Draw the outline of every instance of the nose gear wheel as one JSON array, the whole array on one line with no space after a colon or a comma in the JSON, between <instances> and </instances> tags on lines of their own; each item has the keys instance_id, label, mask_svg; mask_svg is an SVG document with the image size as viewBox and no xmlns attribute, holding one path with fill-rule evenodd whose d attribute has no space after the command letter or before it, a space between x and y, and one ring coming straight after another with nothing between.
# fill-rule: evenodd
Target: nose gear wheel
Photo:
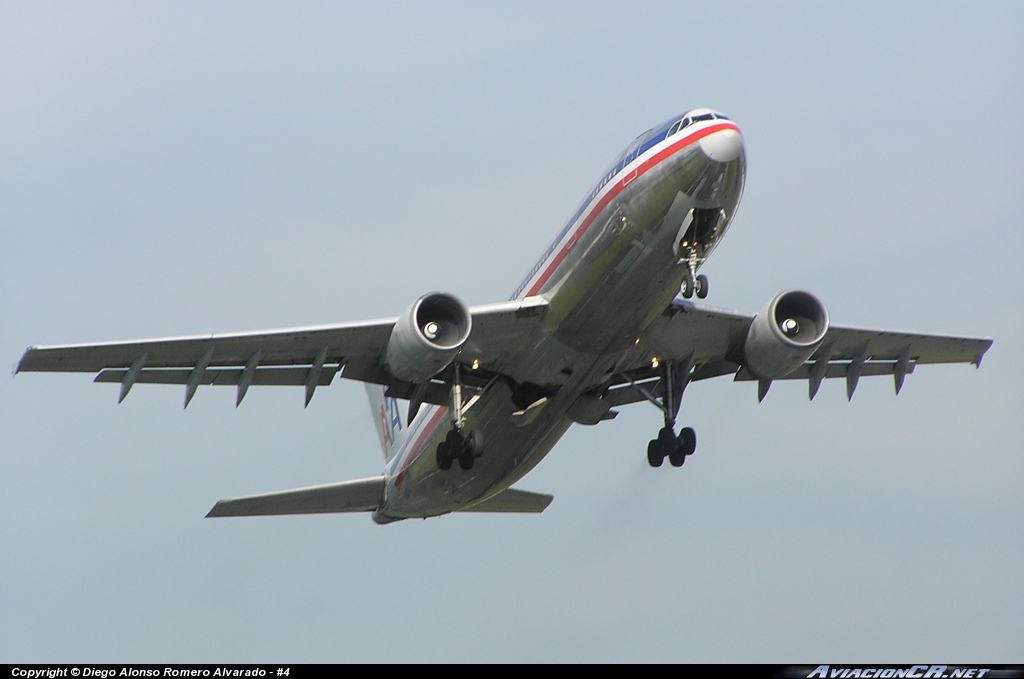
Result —
<instances>
[{"instance_id":1,"label":"nose gear wheel","mask_svg":"<svg viewBox=\"0 0 1024 679\"><path fill-rule=\"evenodd\" d=\"M680 288L680 295L686 299L690 299L695 293L698 298L703 299L707 297L709 288L708 278L702 274L696 275L697 261L697 251L695 246L688 249L688 255L686 259L687 269L687 273L682 282Z\"/></svg>"}]
</instances>

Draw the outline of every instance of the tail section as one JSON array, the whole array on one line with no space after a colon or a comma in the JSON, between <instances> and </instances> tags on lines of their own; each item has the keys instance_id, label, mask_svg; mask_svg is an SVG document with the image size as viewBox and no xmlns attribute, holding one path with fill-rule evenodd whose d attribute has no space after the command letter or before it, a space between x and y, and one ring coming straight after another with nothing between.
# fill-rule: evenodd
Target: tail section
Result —
<instances>
[{"instance_id":1,"label":"tail section","mask_svg":"<svg viewBox=\"0 0 1024 679\"><path fill-rule=\"evenodd\" d=\"M386 480L383 476L295 489L264 494L221 500L208 512L207 517L286 515L375 511L382 502Z\"/></svg>"},{"instance_id":2,"label":"tail section","mask_svg":"<svg viewBox=\"0 0 1024 679\"><path fill-rule=\"evenodd\" d=\"M407 432L406 422L408 405L393 398L385 396L385 387L380 385L365 383L366 389L371 411L380 440L381 446L385 461L389 461L399 449L401 442L405 439Z\"/></svg>"}]
</instances>

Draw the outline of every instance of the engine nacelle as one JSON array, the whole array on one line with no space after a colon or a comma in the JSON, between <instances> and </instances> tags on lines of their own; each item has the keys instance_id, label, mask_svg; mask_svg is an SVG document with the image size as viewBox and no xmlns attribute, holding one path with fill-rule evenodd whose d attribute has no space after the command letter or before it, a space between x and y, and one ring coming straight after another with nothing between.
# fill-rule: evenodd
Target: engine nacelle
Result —
<instances>
[{"instance_id":1,"label":"engine nacelle","mask_svg":"<svg viewBox=\"0 0 1024 679\"><path fill-rule=\"evenodd\" d=\"M401 315L393 329L386 350L386 362L391 373L401 380L416 383L425 382L440 372L451 363L468 338L472 327L471 316L467 307L458 298L446 293L436 292L423 295Z\"/></svg>"},{"instance_id":2,"label":"engine nacelle","mask_svg":"<svg viewBox=\"0 0 1024 679\"><path fill-rule=\"evenodd\" d=\"M748 331L745 343L746 367L754 376L764 379L775 379L783 377L800 367L821 345L829 326L829 314L824 304L810 293L791 289L776 296L756 315Z\"/></svg>"}]
</instances>

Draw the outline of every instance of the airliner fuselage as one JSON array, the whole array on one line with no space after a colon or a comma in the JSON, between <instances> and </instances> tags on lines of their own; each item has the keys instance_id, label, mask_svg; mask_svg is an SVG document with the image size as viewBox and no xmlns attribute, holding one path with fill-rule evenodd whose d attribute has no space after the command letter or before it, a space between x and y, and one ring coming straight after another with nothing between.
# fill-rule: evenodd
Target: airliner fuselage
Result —
<instances>
[{"instance_id":1,"label":"airliner fuselage","mask_svg":"<svg viewBox=\"0 0 1024 679\"><path fill-rule=\"evenodd\" d=\"M513 388L503 381L491 384L465 412L467 429L481 432L486 452L460 474L438 468L434 453L449 431L450 408L435 406L423 409L410 424L402 445L387 465L385 502L373 516L377 522L447 513L502 492L533 468L552 448L575 420L569 410L595 385L620 369L646 328L680 292L681 283L709 256L729 227L741 198L745 176L745 157L741 133L735 124L711 110L699 109L671 119L638 137L610 166L514 292L512 299L542 297L548 304L542 328L512 370L512 377L543 385L545 394L532 403L515 402Z\"/></svg>"}]
</instances>

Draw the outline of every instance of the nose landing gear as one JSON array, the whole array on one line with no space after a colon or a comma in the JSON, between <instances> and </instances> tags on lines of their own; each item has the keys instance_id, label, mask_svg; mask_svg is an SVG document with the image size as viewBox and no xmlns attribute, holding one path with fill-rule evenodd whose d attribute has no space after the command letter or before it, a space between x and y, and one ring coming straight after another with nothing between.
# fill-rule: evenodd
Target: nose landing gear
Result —
<instances>
[{"instance_id":1,"label":"nose landing gear","mask_svg":"<svg viewBox=\"0 0 1024 679\"><path fill-rule=\"evenodd\" d=\"M707 277L703 274L695 275L697 262L697 253L696 246L684 241L680 243L680 249L688 250L688 254L686 260L688 271L682 282L680 292L684 298L690 299L695 292L698 298L703 299L707 297L709 286Z\"/></svg>"}]
</instances>

